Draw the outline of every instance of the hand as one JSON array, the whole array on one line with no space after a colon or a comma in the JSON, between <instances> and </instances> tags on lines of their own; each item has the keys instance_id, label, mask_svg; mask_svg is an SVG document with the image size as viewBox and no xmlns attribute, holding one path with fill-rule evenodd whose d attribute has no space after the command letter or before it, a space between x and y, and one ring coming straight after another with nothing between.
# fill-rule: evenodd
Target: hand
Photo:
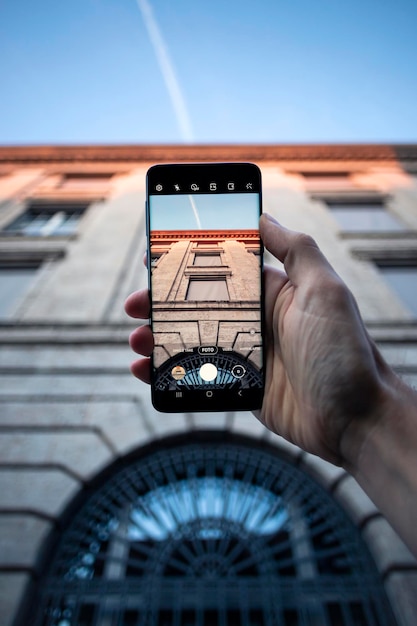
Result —
<instances>
[{"instance_id":1,"label":"hand","mask_svg":"<svg viewBox=\"0 0 417 626\"><path fill-rule=\"evenodd\" d=\"M261 217L260 230L265 247L284 263L285 272L268 266L265 270L266 360L266 385L262 407L257 416L267 427L306 450L334 463L343 465L357 480L417 556L417 417L417 393L400 380L384 361L366 331L353 296L329 264L311 238L285 229L267 215ZM130 344L133 350L146 357L132 363L132 373L145 382L150 382L150 356L154 343L150 327L143 326L131 333ZM133 317L144 319L149 317L149 297L146 289L130 295L125 304L126 312Z\"/></svg>"},{"instance_id":2,"label":"hand","mask_svg":"<svg viewBox=\"0 0 417 626\"><path fill-rule=\"evenodd\" d=\"M307 236L284 229L269 216L264 215L260 222L261 235L266 248L284 263L286 273L271 267L265 268L266 358L266 384L262 409L255 414L271 430L306 450L337 464L343 463L341 447L343 435L351 422L369 419L380 400L383 375L388 369L367 334L353 296L326 260L313 240ZM126 300L125 309L130 316L141 319L148 319L150 305L148 291L144 289L133 294ZM153 335L148 325L137 328L130 336L130 346L136 353L148 357L153 349ZM138 379L150 383L150 358L141 358L132 364L131 371Z\"/></svg>"},{"instance_id":3,"label":"hand","mask_svg":"<svg viewBox=\"0 0 417 626\"><path fill-rule=\"evenodd\" d=\"M266 320L266 384L263 405L257 417L270 429L306 450L337 464L343 463L342 440L350 424L359 420L373 420L375 407L379 407L383 391L383 378L391 374L366 332L353 296L322 254L311 237L283 229L272 217L264 215L261 220L261 234L265 247L284 264L286 273L270 267L265 270Z\"/></svg>"}]
</instances>

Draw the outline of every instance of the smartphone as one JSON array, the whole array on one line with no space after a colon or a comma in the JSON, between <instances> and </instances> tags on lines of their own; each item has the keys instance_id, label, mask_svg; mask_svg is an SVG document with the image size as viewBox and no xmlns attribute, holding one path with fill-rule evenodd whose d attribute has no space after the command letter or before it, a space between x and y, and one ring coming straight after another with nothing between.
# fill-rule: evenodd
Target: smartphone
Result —
<instances>
[{"instance_id":1,"label":"smartphone","mask_svg":"<svg viewBox=\"0 0 417 626\"><path fill-rule=\"evenodd\" d=\"M154 349L152 357L152 401L155 409L164 412L230 411L259 409L262 403L264 384L262 248L259 232L259 220L261 212L261 173L256 165L249 163L204 163L200 164L165 164L152 166L147 173L147 223L149 286L151 303L150 321L154 336Z\"/></svg>"}]
</instances>

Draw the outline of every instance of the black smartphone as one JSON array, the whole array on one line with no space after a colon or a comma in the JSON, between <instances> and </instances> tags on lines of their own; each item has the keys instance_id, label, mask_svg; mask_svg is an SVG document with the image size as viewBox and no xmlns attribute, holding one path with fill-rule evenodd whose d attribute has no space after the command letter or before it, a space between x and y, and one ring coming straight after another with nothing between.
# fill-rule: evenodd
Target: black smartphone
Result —
<instances>
[{"instance_id":1,"label":"black smartphone","mask_svg":"<svg viewBox=\"0 0 417 626\"><path fill-rule=\"evenodd\" d=\"M152 359L152 402L157 411L172 412L255 410L261 407L264 387L262 248L259 232L259 220L261 212L261 173L256 165L249 163L204 163L200 164L165 164L152 166L147 173L147 224L149 285L151 301L151 323L155 343Z\"/></svg>"}]
</instances>

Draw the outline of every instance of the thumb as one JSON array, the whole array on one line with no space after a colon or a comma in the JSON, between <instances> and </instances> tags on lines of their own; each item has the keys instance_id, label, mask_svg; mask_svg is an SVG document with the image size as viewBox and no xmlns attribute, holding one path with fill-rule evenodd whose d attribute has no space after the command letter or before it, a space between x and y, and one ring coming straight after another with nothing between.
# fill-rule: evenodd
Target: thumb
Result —
<instances>
[{"instance_id":1,"label":"thumb","mask_svg":"<svg viewBox=\"0 0 417 626\"><path fill-rule=\"evenodd\" d=\"M323 272L335 274L333 269L320 250L313 238L308 235L287 229L277 222L273 217L265 213L261 216L260 225L260 231L261 237L266 248L279 260L283 263L287 274L292 283L296 286L301 281L305 280L306 275L319 274L323 277Z\"/></svg>"}]
</instances>

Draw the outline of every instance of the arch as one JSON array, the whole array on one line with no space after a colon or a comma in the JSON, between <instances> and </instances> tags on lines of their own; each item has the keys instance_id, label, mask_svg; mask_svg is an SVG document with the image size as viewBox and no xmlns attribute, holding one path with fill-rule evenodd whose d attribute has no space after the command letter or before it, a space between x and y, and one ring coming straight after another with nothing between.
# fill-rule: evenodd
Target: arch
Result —
<instances>
[{"instance_id":1,"label":"arch","mask_svg":"<svg viewBox=\"0 0 417 626\"><path fill-rule=\"evenodd\" d=\"M245 389L254 388L259 389L262 385L263 378L262 373L249 359L250 354L245 358L236 352L216 347L208 348L215 352L204 355L205 347L198 347L186 353L181 353L172 357L165 362L158 369L155 381L157 388L162 390L173 389L193 389L197 386L201 389ZM201 366L207 363L216 366L217 372L215 379L210 382L205 382L200 375ZM184 370L184 376L179 380L175 380L172 375L172 371L179 364Z\"/></svg>"},{"instance_id":2,"label":"arch","mask_svg":"<svg viewBox=\"0 0 417 626\"><path fill-rule=\"evenodd\" d=\"M208 432L174 438L153 444L117 464L99 478L64 525L45 571L39 582L34 603L38 613L30 622L36 626L127 626L250 625L389 626L394 623L379 576L360 534L341 508L322 487L272 447L237 436Z\"/></svg>"}]
</instances>

